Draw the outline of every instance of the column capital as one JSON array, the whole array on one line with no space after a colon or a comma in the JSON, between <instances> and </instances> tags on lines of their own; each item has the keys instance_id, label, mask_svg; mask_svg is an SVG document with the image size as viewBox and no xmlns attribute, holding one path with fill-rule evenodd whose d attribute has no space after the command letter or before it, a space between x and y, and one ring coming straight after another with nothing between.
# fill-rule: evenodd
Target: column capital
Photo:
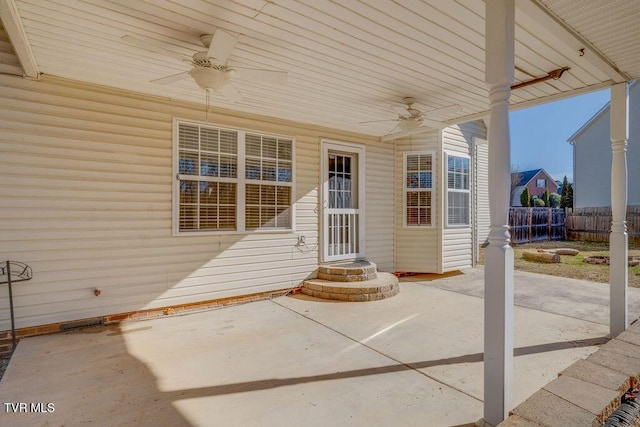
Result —
<instances>
[{"instance_id":1,"label":"column capital","mask_svg":"<svg viewBox=\"0 0 640 427\"><path fill-rule=\"evenodd\" d=\"M628 90L627 83L622 83L611 86L610 118L611 122L611 138L612 142L616 142L627 141L629 132L628 129L628 113L629 109L628 104Z\"/></svg>"},{"instance_id":2,"label":"column capital","mask_svg":"<svg viewBox=\"0 0 640 427\"><path fill-rule=\"evenodd\" d=\"M485 50L485 81L490 87L493 85L506 85L510 86L514 79L515 26L515 0L492 0L485 2L486 13L485 28L486 39Z\"/></svg>"}]
</instances>

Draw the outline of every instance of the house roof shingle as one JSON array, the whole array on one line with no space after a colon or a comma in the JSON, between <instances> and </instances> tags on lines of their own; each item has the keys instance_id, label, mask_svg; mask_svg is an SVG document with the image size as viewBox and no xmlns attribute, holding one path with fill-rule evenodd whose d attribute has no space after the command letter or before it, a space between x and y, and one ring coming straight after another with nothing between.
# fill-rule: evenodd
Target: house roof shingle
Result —
<instances>
[{"instance_id":1,"label":"house roof shingle","mask_svg":"<svg viewBox=\"0 0 640 427\"><path fill-rule=\"evenodd\" d=\"M522 186L527 185L528 182L536 175L541 171L544 170L541 168L539 169L531 170L513 173L512 176L516 174L519 174L519 179L517 183L514 185L518 186Z\"/></svg>"}]
</instances>

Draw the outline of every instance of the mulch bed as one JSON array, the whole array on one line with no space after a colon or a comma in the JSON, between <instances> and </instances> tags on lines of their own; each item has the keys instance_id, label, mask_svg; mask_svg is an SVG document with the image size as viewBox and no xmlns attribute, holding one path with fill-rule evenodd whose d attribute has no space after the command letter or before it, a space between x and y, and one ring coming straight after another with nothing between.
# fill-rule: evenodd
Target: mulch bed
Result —
<instances>
[{"instance_id":1,"label":"mulch bed","mask_svg":"<svg viewBox=\"0 0 640 427\"><path fill-rule=\"evenodd\" d=\"M11 356L4 356L0 358L0 382L5 372L8 367L10 359Z\"/></svg>"}]
</instances>

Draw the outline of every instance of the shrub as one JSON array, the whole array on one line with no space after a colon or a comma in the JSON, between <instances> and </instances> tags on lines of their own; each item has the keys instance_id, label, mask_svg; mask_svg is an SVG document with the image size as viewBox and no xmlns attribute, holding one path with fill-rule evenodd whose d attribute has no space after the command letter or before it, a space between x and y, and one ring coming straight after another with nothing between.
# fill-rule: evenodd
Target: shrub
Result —
<instances>
[{"instance_id":1,"label":"shrub","mask_svg":"<svg viewBox=\"0 0 640 427\"><path fill-rule=\"evenodd\" d=\"M561 197L559 194L553 193L549 195L549 206L553 208L557 208L560 207L561 201Z\"/></svg>"},{"instance_id":2,"label":"shrub","mask_svg":"<svg viewBox=\"0 0 640 427\"><path fill-rule=\"evenodd\" d=\"M545 190L543 194L542 199L544 203L544 206L550 206L549 200L550 194L548 188L545 188Z\"/></svg>"},{"instance_id":3,"label":"shrub","mask_svg":"<svg viewBox=\"0 0 640 427\"><path fill-rule=\"evenodd\" d=\"M531 206L530 201L530 196L528 188L525 187L523 191L520 196L520 200L521 204L523 207L527 207Z\"/></svg>"}]
</instances>

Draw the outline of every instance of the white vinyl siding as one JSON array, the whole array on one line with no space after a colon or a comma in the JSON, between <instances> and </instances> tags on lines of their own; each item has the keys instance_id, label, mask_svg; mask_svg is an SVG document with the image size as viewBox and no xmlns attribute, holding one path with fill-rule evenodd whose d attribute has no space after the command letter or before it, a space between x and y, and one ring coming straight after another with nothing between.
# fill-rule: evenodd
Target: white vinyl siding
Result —
<instances>
[{"instance_id":1,"label":"white vinyl siding","mask_svg":"<svg viewBox=\"0 0 640 427\"><path fill-rule=\"evenodd\" d=\"M475 168L474 173L474 202L475 220L476 241L478 246L482 245L488 238L490 223L488 185L488 166L489 146L485 139L482 143L477 143L475 152L476 160L474 164Z\"/></svg>"},{"instance_id":2,"label":"white vinyl siding","mask_svg":"<svg viewBox=\"0 0 640 427\"><path fill-rule=\"evenodd\" d=\"M481 245L480 237L481 233L487 233L485 228L483 232L479 232L479 224L474 227L469 225L447 226L446 219L441 224L442 239L441 244L442 256L440 262L440 272L445 272L473 266L474 241ZM475 138L486 139L486 128L480 120L448 127L443 130L443 139L442 146L444 159L448 155L469 158L473 154L472 145ZM479 145L477 151L474 155L478 156L477 183L470 179L469 188L477 192L479 204L484 199L479 206L471 207L470 212L477 212L474 220L478 221L483 218L486 225L489 216L488 207L488 195L486 185L488 185L488 145ZM448 174L447 166L440 175L445 182L441 187L446 195ZM447 198L445 195L442 206L442 214L447 216ZM470 170L470 178L474 177L476 171ZM472 167L474 162L469 162Z\"/></svg>"},{"instance_id":3,"label":"white vinyl siding","mask_svg":"<svg viewBox=\"0 0 640 427\"><path fill-rule=\"evenodd\" d=\"M396 271L405 272L438 272L440 260L440 229L439 224L443 221L439 208L442 202L442 192L437 190L443 186L440 178L441 162L441 148L440 131L433 131L394 141L396 169L395 189L396 193L395 197L396 213L395 223L396 237L396 252L395 257ZM405 210L405 153L432 153L432 159L433 187L431 193L433 207L431 215L431 227L407 227L404 220Z\"/></svg>"},{"instance_id":4,"label":"white vinyl siding","mask_svg":"<svg viewBox=\"0 0 640 427\"><path fill-rule=\"evenodd\" d=\"M116 91L52 77L39 81L0 75L0 198L0 259L22 261L33 267L34 279L14 288L17 327L23 327L286 289L298 285L318 267L318 229L320 136L367 145L367 187L377 189L366 200L367 257L389 272L393 267L393 155L393 145L380 143L377 138L252 115L232 114L214 110L217 121L232 129L252 129L259 135L295 135L294 170L295 187L291 193L295 231L201 234L179 239L172 235L172 188L177 183L173 166L173 116L197 123L205 117L203 105ZM10 328L7 294L0 294L0 331ZM298 235L305 235L306 245L298 245ZM94 289L101 289L101 296L95 297ZM280 184L260 181L258 185Z\"/></svg>"},{"instance_id":5,"label":"white vinyl siding","mask_svg":"<svg viewBox=\"0 0 640 427\"><path fill-rule=\"evenodd\" d=\"M432 226L433 208L433 204L434 172L433 168L434 156L432 152L412 152L410 153L404 153L403 169L404 173L404 207L403 211L404 217L404 225L408 227L425 226Z\"/></svg>"},{"instance_id":6,"label":"white vinyl siding","mask_svg":"<svg viewBox=\"0 0 640 427\"><path fill-rule=\"evenodd\" d=\"M366 190L364 203L365 219L365 246L366 258L375 263L379 271L395 272L394 258L395 242L394 219L394 188L395 184L394 173L394 145L387 143L366 145L366 157L365 174Z\"/></svg>"},{"instance_id":7,"label":"white vinyl siding","mask_svg":"<svg viewBox=\"0 0 640 427\"><path fill-rule=\"evenodd\" d=\"M604 109L591 119L589 123L577 133L573 137L570 141L573 145L574 168L573 187L575 208L611 206L611 167L612 161L611 138L610 106L608 104ZM640 205L640 167L636 167L640 162L640 120L636 119L640 116L640 83L637 81L629 86L629 136L627 148L628 179L627 205ZM563 179L562 175L556 178Z\"/></svg>"}]
</instances>

